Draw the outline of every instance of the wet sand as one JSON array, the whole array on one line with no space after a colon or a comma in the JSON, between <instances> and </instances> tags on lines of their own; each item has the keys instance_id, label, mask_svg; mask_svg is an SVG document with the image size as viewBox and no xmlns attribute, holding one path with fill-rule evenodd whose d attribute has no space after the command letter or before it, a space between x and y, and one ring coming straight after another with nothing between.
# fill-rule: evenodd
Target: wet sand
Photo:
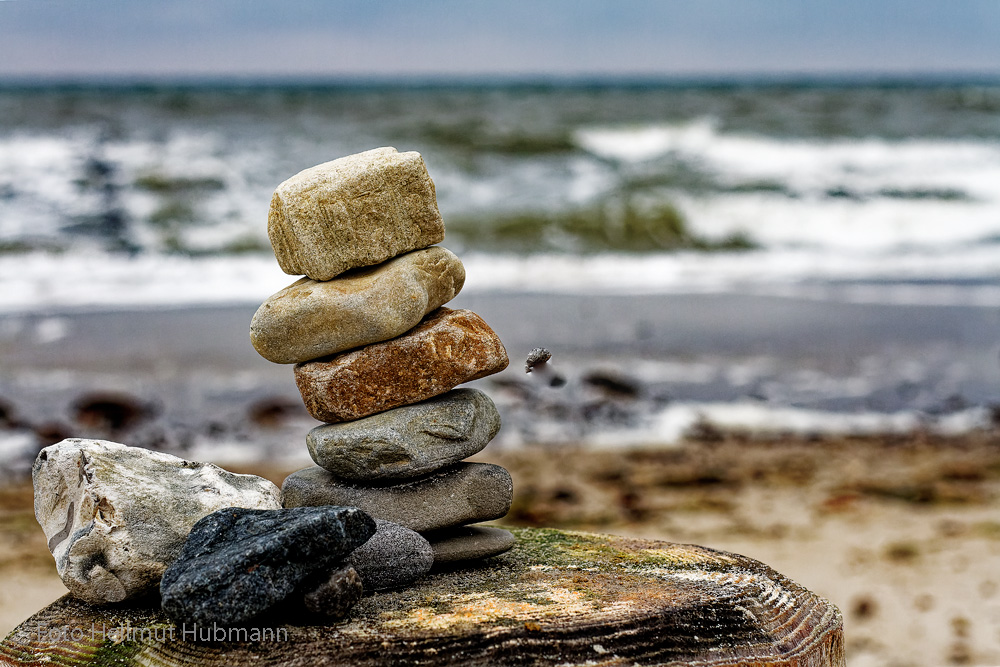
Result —
<instances>
[{"instance_id":1,"label":"wet sand","mask_svg":"<svg viewBox=\"0 0 1000 667\"><path fill-rule=\"evenodd\" d=\"M539 447L482 452L476 459L506 465L515 479L515 498L507 525L549 526L700 544L757 558L837 604L844 614L849 665L856 666L1000 665L1000 432L981 432L948 439L923 433L889 437L760 440L706 429L697 438L677 446L614 451L559 447ZM0 635L63 593L30 506L30 487L7 487L0 495ZM285 473L266 466L240 470L257 472L280 482Z\"/></svg>"},{"instance_id":2,"label":"wet sand","mask_svg":"<svg viewBox=\"0 0 1000 667\"><path fill-rule=\"evenodd\" d=\"M894 349L901 355L943 345L989 358L995 368L1000 344L1000 311L994 308L957 305L898 305L741 294L582 295L497 293L461 293L447 307L472 309L490 323L516 358L537 345L574 355L628 355L639 357L772 354L792 360L858 358ZM256 305L232 305L111 311L59 311L23 314L0 314L0 357L10 369L27 367L154 371L167 365L177 369L205 365L220 369L246 369L260 374L280 368L256 356L249 343L249 324Z\"/></svg>"},{"instance_id":3,"label":"wet sand","mask_svg":"<svg viewBox=\"0 0 1000 667\"><path fill-rule=\"evenodd\" d=\"M1000 310L985 307L885 305L733 294L597 296L463 293L448 306L469 308L480 314L501 336L513 361L507 370L482 382L483 389L524 384L523 360L531 348L545 346L553 353L553 365L573 378L598 369L632 381L653 410L667 401L731 401L745 399L824 410L889 412L914 408L936 414L964 407L1000 403ZM117 390L157 404L165 420L195 429L210 427L212 421L240 419L255 400L282 400L293 405L299 400L290 369L262 360L249 345L248 329L254 305L110 312L62 312L0 315L0 398L30 422L67 420L67 406L84 391Z\"/></svg>"}]
</instances>

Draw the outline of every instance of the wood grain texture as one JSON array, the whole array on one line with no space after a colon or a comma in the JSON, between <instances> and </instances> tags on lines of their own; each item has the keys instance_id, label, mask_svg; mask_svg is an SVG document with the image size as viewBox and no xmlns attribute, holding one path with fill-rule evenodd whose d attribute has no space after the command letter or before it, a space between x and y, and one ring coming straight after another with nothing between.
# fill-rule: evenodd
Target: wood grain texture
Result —
<instances>
[{"instance_id":1,"label":"wood grain texture","mask_svg":"<svg viewBox=\"0 0 1000 667\"><path fill-rule=\"evenodd\" d=\"M0 663L19 665L281 665L285 666L338 665L726 665L840 667L844 665L842 617L833 605L758 562L742 556L689 545L551 530L521 529L514 549L473 568L436 571L408 589L373 594L361 600L346 621L326 626L291 625L287 617L260 620L256 628L245 628L247 641L237 632L218 628L219 637L236 641L191 641L194 632L210 636L214 629L173 626L155 606L96 607L65 597L37 613L12 632L0 646ZM253 631L274 634L251 642Z\"/></svg>"}]
</instances>

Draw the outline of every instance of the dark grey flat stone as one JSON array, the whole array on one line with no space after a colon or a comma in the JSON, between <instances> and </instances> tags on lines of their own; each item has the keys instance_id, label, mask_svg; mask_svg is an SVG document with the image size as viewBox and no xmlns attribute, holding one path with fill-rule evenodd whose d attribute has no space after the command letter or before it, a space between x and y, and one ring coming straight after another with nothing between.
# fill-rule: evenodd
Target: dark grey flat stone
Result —
<instances>
[{"instance_id":1,"label":"dark grey flat stone","mask_svg":"<svg viewBox=\"0 0 1000 667\"><path fill-rule=\"evenodd\" d=\"M371 592L401 587L414 581L429 572L434 563L434 553L429 542L417 532L392 522L376 519L377 531L369 540L359 547L348 557L348 561L358 573L366 592Z\"/></svg>"},{"instance_id":2,"label":"dark grey flat stone","mask_svg":"<svg viewBox=\"0 0 1000 667\"><path fill-rule=\"evenodd\" d=\"M318 426L308 433L307 442L310 454L318 465L342 479L371 483L420 477L465 459L480 451L490 442L500 429L500 416L492 400L484 393L475 389L461 388L419 403L393 409L351 422Z\"/></svg>"},{"instance_id":3,"label":"dark grey flat stone","mask_svg":"<svg viewBox=\"0 0 1000 667\"><path fill-rule=\"evenodd\" d=\"M164 573L160 587L162 609L176 623L234 626L247 622L288 597L313 575L332 571L349 553L362 544L376 531L374 520L355 507L329 507L325 506L275 510L223 509L206 516L195 524L177 560Z\"/></svg>"},{"instance_id":4,"label":"dark grey flat stone","mask_svg":"<svg viewBox=\"0 0 1000 667\"><path fill-rule=\"evenodd\" d=\"M424 535L430 542L434 555L434 565L486 558L500 554L508 550L515 544L516 538L511 532L498 528L483 526L464 526L455 528L432 532Z\"/></svg>"},{"instance_id":5,"label":"dark grey flat stone","mask_svg":"<svg viewBox=\"0 0 1000 667\"><path fill-rule=\"evenodd\" d=\"M503 518L509 509L512 498L512 479L504 468L492 464L463 462L420 479L389 486L363 486L342 481L324 469L314 466L293 473L286 478L282 487L283 503L286 507L337 505L357 507L376 519L383 519L420 532Z\"/></svg>"}]
</instances>

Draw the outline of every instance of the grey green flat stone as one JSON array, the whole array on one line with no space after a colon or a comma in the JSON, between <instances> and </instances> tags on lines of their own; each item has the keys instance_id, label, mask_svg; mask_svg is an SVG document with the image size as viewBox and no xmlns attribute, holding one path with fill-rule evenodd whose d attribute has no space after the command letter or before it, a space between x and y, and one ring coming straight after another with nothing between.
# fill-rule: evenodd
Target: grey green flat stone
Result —
<instances>
[{"instance_id":1,"label":"grey green flat stone","mask_svg":"<svg viewBox=\"0 0 1000 667\"><path fill-rule=\"evenodd\" d=\"M352 268L377 264L402 253L439 243L444 237L444 227L436 200L435 188L421 156L415 152L398 153L395 148L383 147L348 156L304 170L279 185L271 200L268 222L268 234L281 270L292 275L305 275L315 280L326 281Z\"/></svg>"},{"instance_id":2,"label":"grey green flat stone","mask_svg":"<svg viewBox=\"0 0 1000 667\"><path fill-rule=\"evenodd\" d=\"M500 429L500 416L492 400L484 393L475 389L461 388L419 403L393 409L351 422L322 425L311 430L306 439L310 455L317 464L341 479L362 482L378 483L388 480L398 480L423 476L467 458L480 451L490 442Z\"/></svg>"},{"instance_id":3,"label":"grey green flat stone","mask_svg":"<svg viewBox=\"0 0 1000 667\"><path fill-rule=\"evenodd\" d=\"M346 482L317 466L297 471L286 478L282 487L283 502L286 507L337 505L358 507L374 518L389 521L420 532L497 519L505 516L511 504L513 487L510 475L504 468L492 464L463 462L423 478L389 486L368 486Z\"/></svg>"},{"instance_id":4,"label":"grey green flat stone","mask_svg":"<svg viewBox=\"0 0 1000 667\"><path fill-rule=\"evenodd\" d=\"M487 558L505 552L514 546L516 539L510 531L488 526L464 526L425 534L433 549L435 565Z\"/></svg>"},{"instance_id":5,"label":"grey green flat stone","mask_svg":"<svg viewBox=\"0 0 1000 667\"><path fill-rule=\"evenodd\" d=\"M291 364L310 360L397 337L417 325L427 313L448 302L458 294L464 284L465 272L460 260L444 247L434 246L401 255L376 266L356 269L324 282L303 278L268 298L255 313L250 326L250 341L261 356L275 363Z\"/></svg>"}]
</instances>

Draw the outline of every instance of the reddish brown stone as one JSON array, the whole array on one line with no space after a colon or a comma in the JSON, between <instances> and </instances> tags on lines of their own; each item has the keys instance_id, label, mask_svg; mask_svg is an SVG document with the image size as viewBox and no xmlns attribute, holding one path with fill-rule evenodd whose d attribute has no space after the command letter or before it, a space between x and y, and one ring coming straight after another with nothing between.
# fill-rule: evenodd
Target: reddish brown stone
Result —
<instances>
[{"instance_id":1,"label":"reddish brown stone","mask_svg":"<svg viewBox=\"0 0 1000 667\"><path fill-rule=\"evenodd\" d=\"M460 384L501 371L508 365L508 356L499 338L479 316L468 310L454 310L442 307L427 315L419 325L398 338L296 365L295 378L306 407L314 418L330 423L354 420L393 408L418 402L446 392Z\"/></svg>"}]
</instances>

